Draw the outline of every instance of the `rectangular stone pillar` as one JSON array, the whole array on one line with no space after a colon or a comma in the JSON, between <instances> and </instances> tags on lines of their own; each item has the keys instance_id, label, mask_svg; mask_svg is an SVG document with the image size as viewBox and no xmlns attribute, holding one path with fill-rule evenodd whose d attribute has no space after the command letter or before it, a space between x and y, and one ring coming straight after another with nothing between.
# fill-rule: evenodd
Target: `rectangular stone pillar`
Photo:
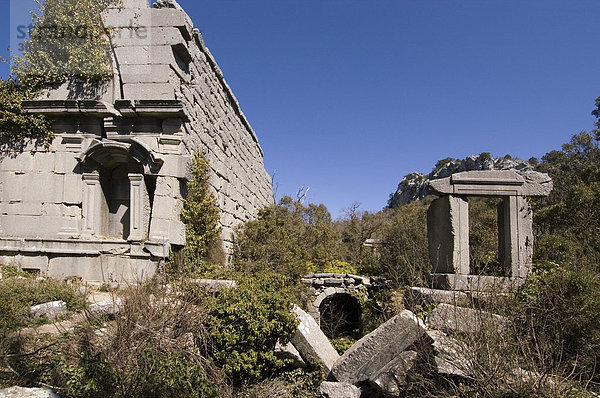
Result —
<instances>
[{"instance_id":1,"label":"rectangular stone pillar","mask_svg":"<svg viewBox=\"0 0 600 398\"><path fill-rule=\"evenodd\" d=\"M130 232L128 238L131 241L138 241L145 240L148 233L149 205L149 199L143 174L133 173L129 173L128 175L130 183L130 206L129 210L130 218Z\"/></svg>"},{"instance_id":2,"label":"rectangular stone pillar","mask_svg":"<svg viewBox=\"0 0 600 398\"><path fill-rule=\"evenodd\" d=\"M467 198L461 196L449 195L434 200L429 207L427 215L427 224L429 255L433 273L444 273L468 275L470 271L469 246L469 211Z\"/></svg>"},{"instance_id":3,"label":"rectangular stone pillar","mask_svg":"<svg viewBox=\"0 0 600 398\"><path fill-rule=\"evenodd\" d=\"M82 218L82 236L89 238L95 235L102 235L102 210L104 206L99 174L97 173L83 173L83 183Z\"/></svg>"},{"instance_id":4,"label":"rectangular stone pillar","mask_svg":"<svg viewBox=\"0 0 600 398\"><path fill-rule=\"evenodd\" d=\"M498 245L499 259L505 270L506 276L524 278L531 272L532 267L533 245L533 212L526 198L521 196L510 196L505 198L499 206L498 217Z\"/></svg>"}]
</instances>

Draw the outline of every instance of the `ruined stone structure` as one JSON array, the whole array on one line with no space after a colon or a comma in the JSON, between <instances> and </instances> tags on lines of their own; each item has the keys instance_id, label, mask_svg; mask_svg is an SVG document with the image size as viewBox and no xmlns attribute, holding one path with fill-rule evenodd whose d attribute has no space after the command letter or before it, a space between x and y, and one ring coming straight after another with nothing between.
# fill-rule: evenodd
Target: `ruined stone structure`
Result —
<instances>
[{"instance_id":1,"label":"ruined stone structure","mask_svg":"<svg viewBox=\"0 0 600 398\"><path fill-rule=\"evenodd\" d=\"M519 174L514 171L466 171L430 182L430 190L441 197L433 201L428 211L427 223L430 260L432 264L434 286L441 289L462 290L478 289L485 290L494 287L503 287L523 279L531 272L533 249L533 211L526 197L547 196L552 188L552 181L547 174L532 171L524 174ZM469 242L469 217L468 196L498 197L502 199L498 208L498 249L499 259L505 271L505 278L496 278L478 275L470 275Z\"/></svg>"},{"instance_id":2,"label":"ruined stone structure","mask_svg":"<svg viewBox=\"0 0 600 398\"><path fill-rule=\"evenodd\" d=\"M123 0L119 6L106 10L103 19L111 34L113 79L98 87L71 82L51 89L41 99L25 104L29 112L46 115L52 120L55 137L49 148L30 146L18 152L5 149L0 164L0 263L10 263L55 277L79 276L86 280L114 281L143 279L153 274L157 266L169 253L172 246L182 246L185 241L185 228L179 218L194 153L201 151L210 164L210 184L220 207L223 245L226 252L231 252L234 227L256 216L260 209L273 202L271 181L264 168L262 150L253 131L215 61L186 13L173 1L159 1L151 9L146 0Z\"/></svg>"},{"instance_id":3,"label":"ruined stone structure","mask_svg":"<svg viewBox=\"0 0 600 398\"><path fill-rule=\"evenodd\" d=\"M307 305L308 313L314 318L318 325L324 326L322 321L328 324L337 323L336 327L339 332L351 334L355 331L359 331L363 327L360 323L361 305L357 297L368 299L371 291L382 288L386 283L385 277L371 277L337 273L307 274L301 281L308 286L312 296Z\"/></svg>"}]
</instances>

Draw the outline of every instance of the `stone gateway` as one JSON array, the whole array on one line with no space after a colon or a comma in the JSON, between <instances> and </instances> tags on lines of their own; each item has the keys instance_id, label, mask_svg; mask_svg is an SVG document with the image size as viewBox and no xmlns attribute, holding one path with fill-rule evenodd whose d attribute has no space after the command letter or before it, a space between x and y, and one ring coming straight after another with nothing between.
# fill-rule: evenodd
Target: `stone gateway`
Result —
<instances>
[{"instance_id":1,"label":"stone gateway","mask_svg":"<svg viewBox=\"0 0 600 398\"><path fill-rule=\"evenodd\" d=\"M168 257L171 248L185 244L185 227L179 218L194 153L202 151L210 166L210 184L221 211L222 242L226 253L231 253L234 227L257 216L260 209L273 203L271 180L264 167L262 148L216 63L189 17L174 0L157 2L152 9L146 0L123 0L119 6L107 9L103 15L104 24L111 36L112 79L99 87L71 81L51 88L39 99L25 104L28 112L45 115L52 121L55 137L48 149L31 144L19 152L4 147L0 164L0 263L11 264L57 278L73 276L92 281L138 281L153 275L159 263Z\"/></svg>"}]
</instances>

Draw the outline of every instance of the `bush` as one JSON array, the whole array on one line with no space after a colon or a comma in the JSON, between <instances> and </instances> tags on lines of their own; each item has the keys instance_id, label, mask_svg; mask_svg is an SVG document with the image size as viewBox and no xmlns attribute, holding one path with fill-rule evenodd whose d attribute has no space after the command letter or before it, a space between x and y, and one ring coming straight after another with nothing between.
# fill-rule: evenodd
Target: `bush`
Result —
<instances>
[{"instance_id":1,"label":"bush","mask_svg":"<svg viewBox=\"0 0 600 398\"><path fill-rule=\"evenodd\" d=\"M137 285L123 295L124 302L114 320L98 328L97 320L92 318L80 325L75 334L68 337L42 355L33 358L30 384L44 383L59 387L61 395L68 397L169 397L175 396L196 397L228 397L230 393L224 375L208 360L207 349L210 345L210 338L206 332L208 311L204 302L197 300L181 300L179 294L173 296L160 286L150 285Z\"/></svg>"},{"instance_id":2,"label":"bush","mask_svg":"<svg viewBox=\"0 0 600 398\"><path fill-rule=\"evenodd\" d=\"M431 270L428 253L426 217L428 206L431 200L427 199L405 205L401 205L391 210L389 224L382 233L383 246L381 247L379 264L374 269L370 270L371 274L384 276L391 280L393 287L400 287L414 285L425 285Z\"/></svg>"},{"instance_id":3,"label":"bush","mask_svg":"<svg viewBox=\"0 0 600 398\"><path fill-rule=\"evenodd\" d=\"M276 272L296 280L310 272L323 269L332 261L342 259L342 250L339 234L332 226L331 217L325 206L310 204L306 206L288 197L283 197L278 205L268 207L260 211L257 220L248 222L238 231L234 261L235 269L253 272L265 271L270 272Z\"/></svg>"},{"instance_id":4,"label":"bush","mask_svg":"<svg viewBox=\"0 0 600 398\"><path fill-rule=\"evenodd\" d=\"M526 317L526 327L524 331L529 338L539 362L544 368L561 371L566 375L572 374L584 380L600 381L596 373L597 354L600 349L600 276L592 270L581 267L572 269L557 266L549 270L537 272L531 276L522 290L523 305L522 310Z\"/></svg>"},{"instance_id":5,"label":"bush","mask_svg":"<svg viewBox=\"0 0 600 398\"><path fill-rule=\"evenodd\" d=\"M220 211L214 196L210 191L208 180L209 176L209 165L200 152L195 154L193 161L193 175L187 186L187 194L183 202L183 208L181 212L181 221L185 223L186 229L186 242L184 248L171 254L171 259L167 265L167 270L171 278L175 277L200 275L215 268L215 264L224 265L225 260L219 237L221 230L219 225Z\"/></svg>"},{"instance_id":6,"label":"bush","mask_svg":"<svg viewBox=\"0 0 600 398\"><path fill-rule=\"evenodd\" d=\"M66 302L69 310L75 310L85 308L85 297L77 292L74 287L66 283L56 281L51 279L41 280L36 280L29 278L22 279L18 278L5 278L0 280L0 337L5 337L9 333L18 329L29 326L34 322L30 316L30 307L39 304L47 302L61 300Z\"/></svg>"},{"instance_id":7,"label":"bush","mask_svg":"<svg viewBox=\"0 0 600 398\"><path fill-rule=\"evenodd\" d=\"M295 291L288 286L288 280L279 275L266 273L247 277L236 278L238 282L238 288L223 291L216 297L211 310L208 323L213 346L213 353L215 361L232 379L236 385L262 380L269 377L288 363L277 358L274 353L275 344L279 341L284 345L292 338L298 324L290 311Z\"/></svg>"}]
</instances>

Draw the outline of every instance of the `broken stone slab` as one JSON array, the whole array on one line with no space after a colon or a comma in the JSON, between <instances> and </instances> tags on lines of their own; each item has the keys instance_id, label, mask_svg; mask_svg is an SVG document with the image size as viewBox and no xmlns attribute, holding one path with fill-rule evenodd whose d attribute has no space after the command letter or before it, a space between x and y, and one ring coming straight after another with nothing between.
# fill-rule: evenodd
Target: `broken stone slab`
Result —
<instances>
[{"instance_id":1,"label":"broken stone slab","mask_svg":"<svg viewBox=\"0 0 600 398\"><path fill-rule=\"evenodd\" d=\"M296 332L291 341L293 345L298 351L304 360L308 362L315 361L325 369L327 373L331 372L332 367L339 357L339 355L333 347L313 317L294 304L293 313L300 323Z\"/></svg>"},{"instance_id":2,"label":"broken stone slab","mask_svg":"<svg viewBox=\"0 0 600 398\"><path fill-rule=\"evenodd\" d=\"M0 398L61 398L55 392L49 389L45 388L27 388L16 386L7 388L0 390Z\"/></svg>"},{"instance_id":3,"label":"broken stone slab","mask_svg":"<svg viewBox=\"0 0 600 398\"><path fill-rule=\"evenodd\" d=\"M67 304L63 301L60 300L58 301L49 302L33 306L29 309L32 317L38 319L44 316L50 321L54 320L58 317L67 314Z\"/></svg>"},{"instance_id":4,"label":"broken stone slab","mask_svg":"<svg viewBox=\"0 0 600 398\"><path fill-rule=\"evenodd\" d=\"M89 305L88 310L92 315L97 316L109 315L113 315L117 314L120 310L122 306L122 298L117 298L113 300L106 300L95 303Z\"/></svg>"},{"instance_id":5,"label":"broken stone slab","mask_svg":"<svg viewBox=\"0 0 600 398\"><path fill-rule=\"evenodd\" d=\"M443 303L437 306L427 317L426 322L430 328L447 332L476 333L487 327L493 327L499 332L503 331L509 326L510 322L508 318L478 309L471 309Z\"/></svg>"},{"instance_id":6,"label":"broken stone slab","mask_svg":"<svg viewBox=\"0 0 600 398\"><path fill-rule=\"evenodd\" d=\"M431 365L435 366L434 371L439 374L469 378L473 378L473 362L475 355L466 345L453 338L449 337L443 332L435 330L428 330L427 334L430 352L432 358Z\"/></svg>"},{"instance_id":7,"label":"broken stone slab","mask_svg":"<svg viewBox=\"0 0 600 398\"><path fill-rule=\"evenodd\" d=\"M415 361L418 355L416 351L405 351L392 360L385 366L381 370L377 376L369 380L369 384L376 390L386 395L394 396L398 396L401 387L406 385L406 379L407 375L415 365Z\"/></svg>"},{"instance_id":8,"label":"broken stone slab","mask_svg":"<svg viewBox=\"0 0 600 398\"><path fill-rule=\"evenodd\" d=\"M360 339L337 360L331 372L338 381L354 384L364 381L374 376L386 365L395 358L418 339L425 334L425 324L409 310L405 310L387 321L378 328Z\"/></svg>"},{"instance_id":9,"label":"broken stone slab","mask_svg":"<svg viewBox=\"0 0 600 398\"><path fill-rule=\"evenodd\" d=\"M425 288L423 287L409 287L404 293L403 301L406 308L413 311L419 307L431 304L436 304L445 303L464 306L470 305L470 297L464 292Z\"/></svg>"},{"instance_id":10,"label":"broken stone slab","mask_svg":"<svg viewBox=\"0 0 600 398\"><path fill-rule=\"evenodd\" d=\"M282 345L278 340L275 347L275 355L280 358L291 359L292 361L292 366L302 368L306 367L306 362L302 358L298 351L290 341L286 345Z\"/></svg>"},{"instance_id":11,"label":"broken stone slab","mask_svg":"<svg viewBox=\"0 0 600 398\"><path fill-rule=\"evenodd\" d=\"M348 383L323 381L320 387L320 393L323 398L359 398L361 395L361 390L357 387Z\"/></svg>"}]
</instances>

